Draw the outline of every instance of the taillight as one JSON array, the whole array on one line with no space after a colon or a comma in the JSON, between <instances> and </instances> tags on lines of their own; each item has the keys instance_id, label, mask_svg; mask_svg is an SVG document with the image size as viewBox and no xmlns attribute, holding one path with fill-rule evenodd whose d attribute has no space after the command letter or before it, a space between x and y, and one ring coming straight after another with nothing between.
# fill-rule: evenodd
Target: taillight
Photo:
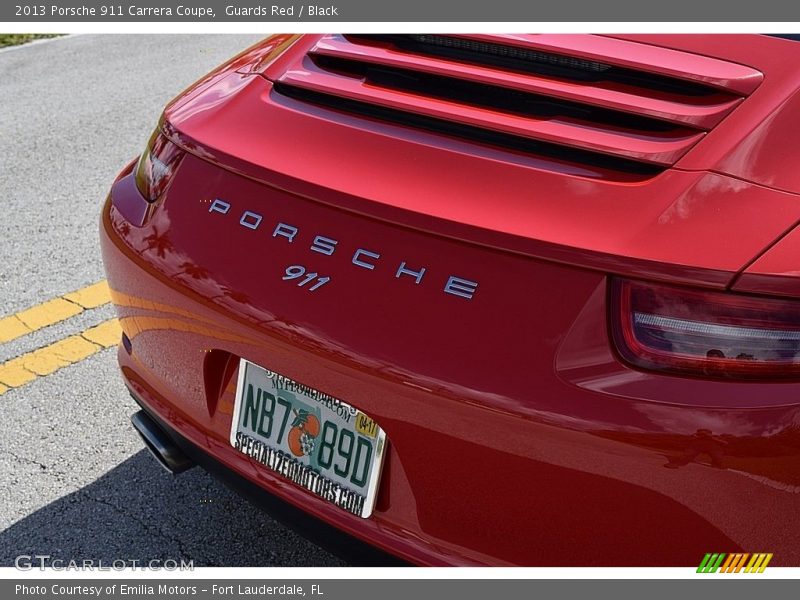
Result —
<instances>
[{"instance_id":1,"label":"taillight","mask_svg":"<svg viewBox=\"0 0 800 600\"><path fill-rule=\"evenodd\" d=\"M183 151L173 143L157 129L151 137L145 150L141 156L136 167L135 178L137 187L142 195L150 202L154 202L165 190L183 155Z\"/></svg>"},{"instance_id":2,"label":"taillight","mask_svg":"<svg viewBox=\"0 0 800 600\"><path fill-rule=\"evenodd\" d=\"M752 379L800 378L800 301L746 296L714 291L686 289L664 285L614 279L611 288L611 331L617 350L626 361L639 368L717 378Z\"/></svg>"}]
</instances>

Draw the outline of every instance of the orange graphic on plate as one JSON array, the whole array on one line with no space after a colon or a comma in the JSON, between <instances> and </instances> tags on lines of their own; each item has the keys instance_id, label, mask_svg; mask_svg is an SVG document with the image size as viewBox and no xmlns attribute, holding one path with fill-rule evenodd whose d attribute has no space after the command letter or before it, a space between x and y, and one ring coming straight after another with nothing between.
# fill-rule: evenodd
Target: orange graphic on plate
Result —
<instances>
[{"instance_id":1,"label":"orange graphic on plate","mask_svg":"<svg viewBox=\"0 0 800 600\"><path fill-rule=\"evenodd\" d=\"M296 456L299 457L312 454L315 447L315 441L320 431L320 424L318 418L304 409L294 410L295 417L288 435L288 443L290 451Z\"/></svg>"}]
</instances>

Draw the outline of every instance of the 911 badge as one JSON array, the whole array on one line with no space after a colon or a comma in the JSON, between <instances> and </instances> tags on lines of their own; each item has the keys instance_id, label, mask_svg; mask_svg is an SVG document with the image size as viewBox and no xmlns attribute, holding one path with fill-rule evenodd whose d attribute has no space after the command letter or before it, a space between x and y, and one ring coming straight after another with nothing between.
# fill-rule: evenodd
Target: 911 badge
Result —
<instances>
[{"instance_id":1,"label":"911 badge","mask_svg":"<svg viewBox=\"0 0 800 600\"><path fill-rule=\"evenodd\" d=\"M315 291L329 282L331 278L314 272L307 273L304 265L292 265L286 268L283 281L299 279L297 285L301 287L308 286L309 291ZM471 300L477 291L479 282L454 275L450 275L445 282L442 291L449 295ZM382 258L379 250L357 247L350 258L353 266L367 270L374 270ZM403 260L395 269L395 279L410 278L417 285L422 284L427 272L427 267ZM315 235L311 240L309 251L332 257L339 247L339 240L321 235ZM279 221L272 227L271 237L276 240L281 238L291 244L300 239L301 229L291 224ZM261 229L264 216L251 210L244 210L239 214L238 225L254 231ZM226 216L231 215L232 203L217 198L209 206L208 213Z\"/></svg>"},{"instance_id":2,"label":"911 badge","mask_svg":"<svg viewBox=\"0 0 800 600\"><path fill-rule=\"evenodd\" d=\"M297 283L298 288L310 284L307 289L313 292L329 282L331 278L327 276L321 276L315 272L306 272L306 268L301 265L290 265L285 270L285 275L281 278L285 281L295 280L302 278Z\"/></svg>"}]
</instances>

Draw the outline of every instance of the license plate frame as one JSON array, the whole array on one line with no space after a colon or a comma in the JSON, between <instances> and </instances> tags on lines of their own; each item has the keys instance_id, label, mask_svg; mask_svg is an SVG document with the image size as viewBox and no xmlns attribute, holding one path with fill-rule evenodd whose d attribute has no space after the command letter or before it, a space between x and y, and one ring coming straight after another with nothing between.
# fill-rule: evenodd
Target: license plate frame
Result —
<instances>
[{"instance_id":1,"label":"license plate frame","mask_svg":"<svg viewBox=\"0 0 800 600\"><path fill-rule=\"evenodd\" d=\"M236 450L248 456L274 473L349 513L367 519L373 514L387 445L386 434L375 421L352 405L241 357L229 441Z\"/></svg>"}]
</instances>

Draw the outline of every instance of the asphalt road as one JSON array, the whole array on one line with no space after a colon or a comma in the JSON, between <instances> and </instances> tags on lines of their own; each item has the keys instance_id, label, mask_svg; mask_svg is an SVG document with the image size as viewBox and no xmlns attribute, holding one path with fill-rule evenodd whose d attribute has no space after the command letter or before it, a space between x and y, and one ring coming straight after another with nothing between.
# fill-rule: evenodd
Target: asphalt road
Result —
<instances>
[{"instance_id":1,"label":"asphalt road","mask_svg":"<svg viewBox=\"0 0 800 600\"><path fill-rule=\"evenodd\" d=\"M198 468L173 479L148 455L127 419L136 410L118 376L114 349L105 349L75 364L0 394L0 565L9 566L19 554L48 554L55 558L116 560L186 559L198 566L336 566L344 563L271 520ZM0 258L0 318L100 280L104 278L97 241L97 221L100 205L116 172L140 152L167 101L214 66L256 41L259 36L81 35L0 53ZM107 305L0 345L0 364L113 317L112 308Z\"/></svg>"}]
</instances>

